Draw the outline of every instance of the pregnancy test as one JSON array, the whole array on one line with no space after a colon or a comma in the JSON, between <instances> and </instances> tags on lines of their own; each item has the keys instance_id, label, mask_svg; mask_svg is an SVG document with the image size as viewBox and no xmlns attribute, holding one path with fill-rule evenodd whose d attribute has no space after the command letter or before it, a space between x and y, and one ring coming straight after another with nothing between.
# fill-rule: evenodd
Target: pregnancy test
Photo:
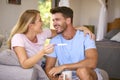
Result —
<instances>
[{"instance_id":1,"label":"pregnancy test","mask_svg":"<svg viewBox=\"0 0 120 80\"><path fill-rule=\"evenodd\" d=\"M64 43L58 43L60 44L55 44L55 46L66 46L68 44Z\"/></svg>"},{"instance_id":2,"label":"pregnancy test","mask_svg":"<svg viewBox=\"0 0 120 80\"><path fill-rule=\"evenodd\" d=\"M66 46L68 44L64 43L60 43L58 44L54 44L54 46ZM48 55L46 54L45 54L43 55Z\"/></svg>"}]
</instances>

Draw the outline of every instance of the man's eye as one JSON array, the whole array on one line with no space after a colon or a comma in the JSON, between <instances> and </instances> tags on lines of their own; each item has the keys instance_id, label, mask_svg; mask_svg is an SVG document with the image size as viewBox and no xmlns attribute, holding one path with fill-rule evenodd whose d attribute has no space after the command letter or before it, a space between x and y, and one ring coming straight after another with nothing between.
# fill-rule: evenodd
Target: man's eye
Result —
<instances>
[{"instance_id":1,"label":"man's eye","mask_svg":"<svg viewBox=\"0 0 120 80\"><path fill-rule=\"evenodd\" d=\"M41 18L39 21L42 22Z\"/></svg>"}]
</instances>

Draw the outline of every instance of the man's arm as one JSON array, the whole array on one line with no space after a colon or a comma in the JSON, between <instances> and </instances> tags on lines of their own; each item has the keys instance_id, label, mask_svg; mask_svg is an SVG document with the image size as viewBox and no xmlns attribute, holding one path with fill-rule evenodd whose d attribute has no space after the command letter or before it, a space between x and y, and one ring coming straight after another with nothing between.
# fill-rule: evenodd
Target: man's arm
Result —
<instances>
[{"instance_id":1,"label":"man's arm","mask_svg":"<svg viewBox=\"0 0 120 80\"><path fill-rule=\"evenodd\" d=\"M50 80L58 80L58 77L56 76L49 75L51 74L49 73L52 68L55 67L56 62L56 58L48 57L47 55L46 60L46 62L45 71Z\"/></svg>"},{"instance_id":2,"label":"man's arm","mask_svg":"<svg viewBox=\"0 0 120 80\"><path fill-rule=\"evenodd\" d=\"M87 67L91 69L92 69L96 68L98 56L97 51L95 48L90 48L92 49L87 49L85 52L85 59L79 62L71 64L65 64L60 66L54 67L53 62L54 62L51 58L47 59L47 64L46 68L47 74L48 74L48 71L50 75L51 74L53 76L63 71L64 70L68 70L66 69L71 70L75 70L81 67ZM51 78L51 80L57 80L52 78ZM49 76L50 79L50 76L48 75Z\"/></svg>"},{"instance_id":3,"label":"man's arm","mask_svg":"<svg viewBox=\"0 0 120 80\"><path fill-rule=\"evenodd\" d=\"M76 70L78 68L83 67L87 67L92 69L96 68L97 64L98 56L97 50L93 48L91 49L87 49L85 52L85 59L77 63L69 64L62 65L64 66L64 69Z\"/></svg>"}]
</instances>

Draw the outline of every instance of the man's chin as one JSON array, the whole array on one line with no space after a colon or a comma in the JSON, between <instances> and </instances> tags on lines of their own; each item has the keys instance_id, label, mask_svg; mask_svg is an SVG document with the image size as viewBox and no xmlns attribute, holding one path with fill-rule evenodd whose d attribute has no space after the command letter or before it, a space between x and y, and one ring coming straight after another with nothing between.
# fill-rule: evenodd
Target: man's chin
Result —
<instances>
[{"instance_id":1,"label":"man's chin","mask_svg":"<svg viewBox=\"0 0 120 80\"><path fill-rule=\"evenodd\" d=\"M61 34L63 32L57 32L57 34Z\"/></svg>"}]
</instances>

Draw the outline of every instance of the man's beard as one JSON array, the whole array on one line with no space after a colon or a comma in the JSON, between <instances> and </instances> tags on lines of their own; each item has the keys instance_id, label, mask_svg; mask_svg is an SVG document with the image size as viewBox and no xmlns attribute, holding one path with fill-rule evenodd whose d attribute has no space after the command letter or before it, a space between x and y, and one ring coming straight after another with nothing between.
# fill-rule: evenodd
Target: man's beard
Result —
<instances>
[{"instance_id":1,"label":"man's beard","mask_svg":"<svg viewBox=\"0 0 120 80\"><path fill-rule=\"evenodd\" d=\"M57 32L57 34L62 34L63 32L62 30L61 32Z\"/></svg>"},{"instance_id":2,"label":"man's beard","mask_svg":"<svg viewBox=\"0 0 120 80\"><path fill-rule=\"evenodd\" d=\"M67 25L65 23L62 25L58 25L63 28L62 29L62 30L57 32L57 34L61 34L67 29Z\"/></svg>"},{"instance_id":3,"label":"man's beard","mask_svg":"<svg viewBox=\"0 0 120 80\"><path fill-rule=\"evenodd\" d=\"M56 33L58 34L62 34L66 29L66 27L62 28L63 29L59 32Z\"/></svg>"}]
</instances>

